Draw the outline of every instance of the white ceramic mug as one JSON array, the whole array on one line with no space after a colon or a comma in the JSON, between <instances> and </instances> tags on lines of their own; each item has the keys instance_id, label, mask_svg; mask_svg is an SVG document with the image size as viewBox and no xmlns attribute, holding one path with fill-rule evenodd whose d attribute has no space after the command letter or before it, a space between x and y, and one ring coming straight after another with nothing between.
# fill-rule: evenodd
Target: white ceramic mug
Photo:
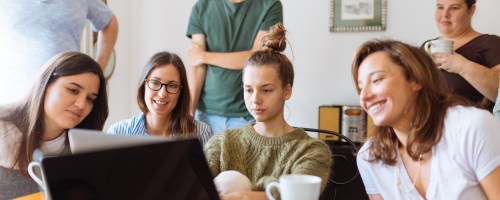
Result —
<instances>
[{"instance_id":1,"label":"white ceramic mug","mask_svg":"<svg viewBox=\"0 0 500 200\"><path fill-rule=\"evenodd\" d=\"M40 185L41 188L45 191L45 195L46 199L51 199L49 192L47 190L47 186L43 175L43 171L40 162L34 161L32 161L28 166L28 173L35 182ZM40 170L41 174L41 178L37 176L35 172L33 171L35 170L34 167L38 167Z\"/></svg>"},{"instance_id":2,"label":"white ceramic mug","mask_svg":"<svg viewBox=\"0 0 500 200\"><path fill-rule=\"evenodd\" d=\"M433 40L425 43L424 46L425 51L435 59L439 59L432 56L431 53L434 53L439 52L449 54L453 54L453 47L454 41L448 40ZM431 50L431 52L429 52L429 47Z\"/></svg>"},{"instance_id":3,"label":"white ceramic mug","mask_svg":"<svg viewBox=\"0 0 500 200\"><path fill-rule=\"evenodd\" d=\"M267 197L271 200L275 200L271 192L271 188L275 187L279 190L280 194L282 200L319 200L322 179L319 177L311 175L293 174L288 175L282 175L279 179L279 183L275 182L270 182L266 187L265 192Z\"/></svg>"}]
</instances>

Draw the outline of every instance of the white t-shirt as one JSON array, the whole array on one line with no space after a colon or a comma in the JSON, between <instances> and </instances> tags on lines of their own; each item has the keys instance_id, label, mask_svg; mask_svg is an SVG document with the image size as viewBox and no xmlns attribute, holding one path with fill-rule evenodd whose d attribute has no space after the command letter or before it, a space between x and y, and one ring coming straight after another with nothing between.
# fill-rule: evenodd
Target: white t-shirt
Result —
<instances>
[{"instance_id":1,"label":"white t-shirt","mask_svg":"<svg viewBox=\"0 0 500 200\"><path fill-rule=\"evenodd\" d=\"M432 149L430 180L425 199L471 199L478 200L487 198L478 183L487 176L500 165L500 121L487 111L471 107L456 106L448 109L444 124L444 131L441 140ZM374 162L368 162L370 153L369 148L371 141L370 139L360 150L357 159L357 164L365 186L367 194L379 194L385 199L424 199L415 188L398 153L400 168L401 181L405 192L412 190L412 192L408 194L402 192L397 185L398 177L396 166L383 165L382 161Z\"/></svg>"},{"instance_id":2,"label":"white t-shirt","mask_svg":"<svg viewBox=\"0 0 500 200\"><path fill-rule=\"evenodd\" d=\"M0 120L0 166L7 168L11 168L13 163L14 157L16 156L17 150L19 147L19 138L21 137L21 133L17 127L13 123ZM60 136L50 141L42 142L41 150L45 153L50 154L57 154L63 151L65 144L66 134L63 132ZM14 169L18 169L17 165Z\"/></svg>"}]
</instances>

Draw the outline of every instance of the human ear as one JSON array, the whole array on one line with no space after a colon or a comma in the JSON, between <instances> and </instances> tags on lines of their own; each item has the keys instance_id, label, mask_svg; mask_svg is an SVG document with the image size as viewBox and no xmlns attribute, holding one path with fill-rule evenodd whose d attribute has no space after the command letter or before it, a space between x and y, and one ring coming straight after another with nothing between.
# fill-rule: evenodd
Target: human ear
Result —
<instances>
[{"instance_id":1,"label":"human ear","mask_svg":"<svg viewBox=\"0 0 500 200\"><path fill-rule=\"evenodd\" d=\"M292 92L292 88L290 84L287 84L287 85L284 90L285 98L285 100L289 100L289 99L291 96Z\"/></svg>"},{"instance_id":2,"label":"human ear","mask_svg":"<svg viewBox=\"0 0 500 200\"><path fill-rule=\"evenodd\" d=\"M469 15L469 19L470 17L471 19L474 14L476 9L476 5L474 3L469 10L468 8Z\"/></svg>"},{"instance_id":3,"label":"human ear","mask_svg":"<svg viewBox=\"0 0 500 200\"><path fill-rule=\"evenodd\" d=\"M411 87L412 91L416 92L417 91L421 90L422 89L422 85L414 81L412 82L411 83Z\"/></svg>"}]
</instances>

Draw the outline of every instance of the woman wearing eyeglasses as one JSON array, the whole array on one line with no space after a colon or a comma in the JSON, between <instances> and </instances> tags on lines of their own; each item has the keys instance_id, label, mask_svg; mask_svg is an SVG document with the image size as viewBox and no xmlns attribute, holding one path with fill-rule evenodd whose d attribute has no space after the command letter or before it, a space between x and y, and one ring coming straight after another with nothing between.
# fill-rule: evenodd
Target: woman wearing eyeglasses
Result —
<instances>
[{"instance_id":1,"label":"woman wearing eyeglasses","mask_svg":"<svg viewBox=\"0 0 500 200\"><path fill-rule=\"evenodd\" d=\"M175 54L167 52L159 52L152 56L143 69L138 83L137 102L142 113L130 119L121 121L114 124L108 129L108 134L122 134L144 136L152 135L169 137L174 136L187 136L196 133L201 143L204 145L213 134L210 127L206 124L195 120L189 115L190 103L190 96L186 73L184 65L180 57Z\"/></svg>"}]
</instances>

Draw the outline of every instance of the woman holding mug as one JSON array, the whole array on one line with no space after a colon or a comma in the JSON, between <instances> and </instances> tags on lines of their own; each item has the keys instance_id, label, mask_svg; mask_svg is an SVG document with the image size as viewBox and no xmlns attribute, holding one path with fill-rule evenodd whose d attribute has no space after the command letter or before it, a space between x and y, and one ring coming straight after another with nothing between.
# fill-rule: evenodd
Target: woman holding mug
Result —
<instances>
[{"instance_id":1,"label":"woman holding mug","mask_svg":"<svg viewBox=\"0 0 500 200\"><path fill-rule=\"evenodd\" d=\"M65 52L55 56L46 63L37 77L34 84L22 100L16 103L0 107L0 199L9 199L33 193L38 192L38 185L29 177L27 168L32 159L32 155L35 149L40 148L45 154L60 154L67 143L67 129L78 128L101 130L108 116L108 110L106 82L99 64L87 55L76 52ZM15 84L23 84L23 80L18 80Z\"/></svg>"},{"instance_id":2,"label":"woman holding mug","mask_svg":"<svg viewBox=\"0 0 500 200\"><path fill-rule=\"evenodd\" d=\"M440 69L445 79L453 93L463 96L472 101L479 104L479 107L485 108L491 112L495 101L497 97L499 82L498 78L500 75L500 37L494 35L482 34L476 31L472 28L471 21L476 9L476 0L437 0L437 5L435 13L435 18L438 29L442 35L435 40L449 40L454 42L453 47L453 54L439 53L433 53L432 56L436 58L435 62Z\"/></svg>"},{"instance_id":3,"label":"woman holding mug","mask_svg":"<svg viewBox=\"0 0 500 200\"><path fill-rule=\"evenodd\" d=\"M251 55L243 70L243 86L245 103L248 110L256 120L256 124L251 123L241 128L220 131L205 145L204 150L217 188L222 199L267 199L264 190L267 184L278 179L281 175L290 174L306 174L318 176L323 180L320 188L324 188L328 180L332 160L329 148L324 142L310 137L303 129L291 127L284 119L284 109L285 101L291 98L294 75L293 65L289 59L282 53L286 47L285 27L280 23L271 27L268 34L261 39L263 46Z\"/></svg>"},{"instance_id":4,"label":"woman holding mug","mask_svg":"<svg viewBox=\"0 0 500 200\"><path fill-rule=\"evenodd\" d=\"M430 57L423 50L397 41L387 40L366 42L356 51L352 65L352 74L359 96L360 104L372 118L376 127L371 138L364 144L357 156L357 163L361 176L370 199L498 199L500 195L500 147L498 143L500 139L500 121L487 111L470 106L467 100L460 96L450 94L441 87L442 76Z\"/></svg>"},{"instance_id":5,"label":"woman holding mug","mask_svg":"<svg viewBox=\"0 0 500 200\"><path fill-rule=\"evenodd\" d=\"M175 54L167 52L159 52L151 57L143 69L137 85L137 102L142 113L130 119L121 121L114 124L108 129L108 134L122 134L144 136L152 135L169 137L172 136L189 136L195 133L202 144L205 144L213 134L209 126L202 122L194 120L189 114L190 104L190 95L185 68L181 59Z\"/></svg>"}]
</instances>

